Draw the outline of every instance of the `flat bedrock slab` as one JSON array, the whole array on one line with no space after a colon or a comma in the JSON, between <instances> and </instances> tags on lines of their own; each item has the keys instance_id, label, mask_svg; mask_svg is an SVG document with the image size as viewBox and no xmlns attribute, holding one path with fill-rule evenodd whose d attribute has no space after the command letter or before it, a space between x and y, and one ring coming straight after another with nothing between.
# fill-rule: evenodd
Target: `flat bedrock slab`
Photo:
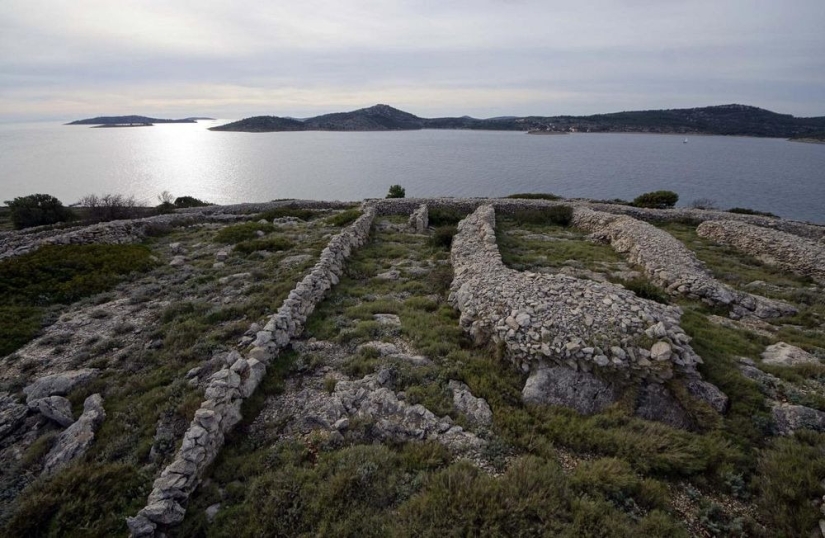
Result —
<instances>
[{"instance_id":1,"label":"flat bedrock slab","mask_svg":"<svg viewBox=\"0 0 825 538\"><path fill-rule=\"evenodd\" d=\"M793 346L784 342L778 342L778 343L768 346L761 355L762 361L765 364L790 367L805 364L820 364L819 359L799 347Z\"/></svg>"}]
</instances>

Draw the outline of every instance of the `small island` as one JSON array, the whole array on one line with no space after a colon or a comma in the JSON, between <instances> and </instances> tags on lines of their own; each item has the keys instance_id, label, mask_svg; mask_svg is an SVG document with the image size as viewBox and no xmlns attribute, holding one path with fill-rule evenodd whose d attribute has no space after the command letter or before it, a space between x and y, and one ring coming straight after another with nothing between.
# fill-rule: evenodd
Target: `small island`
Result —
<instances>
[{"instance_id":1,"label":"small island","mask_svg":"<svg viewBox=\"0 0 825 538\"><path fill-rule=\"evenodd\" d=\"M210 128L214 131L259 132L302 131L375 131L441 129L505 130L527 132L531 134L581 133L642 133L696 135L700 134L805 139L822 137L825 127L825 117L800 118L751 106L735 104L684 109L633 111L585 116L507 116L485 119L466 117L423 118L384 104L374 106L347 112L326 114L301 120L275 116L257 116Z\"/></svg>"},{"instance_id":2,"label":"small island","mask_svg":"<svg viewBox=\"0 0 825 538\"><path fill-rule=\"evenodd\" d=\"M104 116L72 121L65 125L87 125L95 127L126 127L149 126L156 124L189 123L195 123L199 120L214 120L214 118L200 117L189 117L181 119L162 119L136 115L128 115L124 116Z\"/></svg>"}]
</instances>

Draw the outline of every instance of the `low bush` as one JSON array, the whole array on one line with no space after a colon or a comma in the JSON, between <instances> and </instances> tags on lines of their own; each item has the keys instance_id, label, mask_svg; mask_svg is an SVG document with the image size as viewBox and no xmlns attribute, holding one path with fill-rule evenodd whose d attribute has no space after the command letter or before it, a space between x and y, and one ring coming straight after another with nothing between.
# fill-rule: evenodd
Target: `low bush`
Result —
<instances>
[{"instance_id":1,"label":"low bush","mask_svg":"<svg viewBox=\"0 0 825 538\"><path fill-rule=\"evenodd\" d=\"M0 339L0 355L6 355L32 339L41 328L41 321L47 306L58 303L68 304L86 296L106 290L115 284L125 275L134 271L146 271L154 265L148 247L134 245L47 245L31 253L0 262Z\"/></svg>"},{"instance_id":2,"label":"low bush","mask_svg":"<svg viewBox=\"0 0 825 538\"><path fill-rule=\"evenodd\" d=\"M363 213L357 209L348 209L329 217L324 221L332 226L343 227L349 225L359 218Z\"/></svg>"},{"instance_id":3,"label":"low bush","mask_svg":"<svg viewBox=\"0 0 825 538\"><path fill-rule=\"evenodd\" d=\"M144 502L152 481L150 477L138 472L133 466L119 463L88 463L72 465L49 481L36 481L19 496L17 509L0 534L17 537L102 536L115 536L125 534L127 529L121 514L137 511Z\"/></svg>"},{"instance_id":4,"label":"low bush","mask_svg":"<svg viewBox=\"0 0 825 538\"><path fill-rule=\"evenodd\" d=\"M782 536L806 536L821 517L819 510L810 502L823 494L819 483L825 474L825 435L807 431L797 433L794 437L784 438L774 438L760 455L757 467L758 473L754 481L754 486L757 492L756 500L761 512L768 520L772 529Z\"/></svg>"},{"instance_id":5,"label":"low bush","mask_svg":"<svg viewBox=\"0 0 825 538\"><path fill-rule=\"evenodd\" d=\"M45 194L34 194L29 196L17 197L10 201L5 202L9 208L11 221L15 229L19 229L37 226L46 225L69 221L75 218L74 214L55 197Z\"/></svg>"},{"instance_id":6,"label":"low bush","mask_svg":"<svg viewBox=\"0 0 825 538\"><path fill-rule=\"evenodd\" d=\"M457 231L457 227L454 225L443 225L435 228L430 239L430 244L435 247L439 248L443 248L447 250L451 249L452 240Z\"/></svg>"},{"instance_id":7,"label":"low bush","mask_svg":"<svg viewBox=\"0 0 825 538\"><path fill-rule=\"evenodd\" d=\"M271 223L248 222L240 224L228 226L218 231L212 241L224 244L233 244L245 241L254 240L260 238L257 232L270 233L276 229Z\"/></svg>"},{"instance_id":8,"label":"low bush","mask_svg":"<svg viewBox=\"0 0 825 538\"><path fill-rule=\"evenodd\" d=\"M558 200L563 197L550 193L518 193L506 196L506 198L513 199L531 199L554 200Z\"/></svg>"},{"instance_id":9,"label":"low bush","mask_svg":"<svg viewBox=\"0 0 825 538\"><path fill-rule=\"evenodd\" d=\"M672 191L662 190L645 193L638 196L633 200L632 205L636 207L645 208L651 208L664 209L674 207L678 200L678 194Z\"/></svg>"}]
</instances>

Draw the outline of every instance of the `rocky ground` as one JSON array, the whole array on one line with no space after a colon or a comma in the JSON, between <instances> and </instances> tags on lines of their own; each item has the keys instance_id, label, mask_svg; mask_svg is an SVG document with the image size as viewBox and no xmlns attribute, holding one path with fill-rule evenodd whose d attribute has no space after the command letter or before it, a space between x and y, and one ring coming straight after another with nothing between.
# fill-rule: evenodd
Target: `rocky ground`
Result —
<instances>
[{"instance_id":1,"label":"rocky ground","mask_svg":"<svg viewBox=\"0 0 825 538\"><path fill-rule=\"evenodd\" d=\"M579 309L590 322L575 350L560 341L558 361L552 353L554 324L544 325L551 344L543 354L538 331L539 358L566 369L565 353L580 362L610 361L585 370L602 381L620 374L624 388L602 405L574 410L524 395L534 372L527 318L508 310L500 318L501 338L476 339L448 299L458 265L436 229L425 227L426 213L418 212L409 224L407 215L376 216L368 244L353 251L340 279L306 321L304 331L271 361L256 391L242 403L239 421L190 497L180 501L186 512L182 522L152 530L171 536L279 535L392 536L453 535L666 536L796 536L818 531L825 473L825 328L825 292L814 279L787 273L697 234L695 224L660 223L656 226L693 255L704 272L730 290L792 305L797 314L781 317L733 316L727 309L662 289L646 279L646 268L587 230L519 219L517 214L497 214L492 240L510 277L496 286L511 285L529 271L531 282L570 283L559 288L597 294L599 305ZM34 340L0 360L0 523L9 535L125 535L126 520L146 505L153 482L173 460L210 383L241 354L262 342L262 329L341 227L331 220L343 211L317 209L309 216L260 220L256 214L172 227L162 235L143 239L156 259L154 267L103 292L62 307ZM670 361L680 357L672 345L701 358L689 373L723 393L730 402L714 409L668 376L625 375L616 360L651 362L650 351L667 338ZM634 305L652 319L630 339L577 358L591 336L606 331L614 303ZM674 422L637 412L650 393L647 383L667 391L687 419ZM219 242L239 220L250 238ZM659 321L680 331L644 334ZM558 305L546 310L550 319L571 316ZM469 287L482 294L483 281Z\"/></svg>"}]
</instances>

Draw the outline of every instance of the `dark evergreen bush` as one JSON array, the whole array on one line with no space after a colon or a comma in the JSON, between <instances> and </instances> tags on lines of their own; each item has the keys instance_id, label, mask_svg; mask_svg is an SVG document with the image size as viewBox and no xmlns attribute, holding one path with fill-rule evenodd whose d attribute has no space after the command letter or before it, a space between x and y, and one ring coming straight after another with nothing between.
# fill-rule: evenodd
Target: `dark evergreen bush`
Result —
<instances>
[{"instance_id":1,"label":"dark evergreen bush","mask_svg":"<svg viewBox=\"0 0 825 538\"><path fill-rule=\"evenodd\" d=\"M35 194L27 196L14 198L14 200L5 202L10 209L12 223L16 229L52 224L72 220L74 216L70 209L66 208L57 198L46 194Z\"/></svg>"},{"instance_id":2,"label":"dark evergreen bush","mask_svg":"<svg viewBox=\"0 0 825 538\"><path fill-rule=\"evenodd\" d=\"M661 190L642 194L634 199L632 205L644 208L656 208L660 209L671 208L678 202L678 194L672 191Z\"/></svg>"},{"instance_id":3,"label":"dark evergreen bush","mask_svg":"<svg viewBox=\"0 0 825 538\"><path fill-rule=\"evenodd\" d=\"M389 191L386 198L405 198L405 190L402 186L398 185L393 185L389 187Z\"/></svg>"}]
</instances>

